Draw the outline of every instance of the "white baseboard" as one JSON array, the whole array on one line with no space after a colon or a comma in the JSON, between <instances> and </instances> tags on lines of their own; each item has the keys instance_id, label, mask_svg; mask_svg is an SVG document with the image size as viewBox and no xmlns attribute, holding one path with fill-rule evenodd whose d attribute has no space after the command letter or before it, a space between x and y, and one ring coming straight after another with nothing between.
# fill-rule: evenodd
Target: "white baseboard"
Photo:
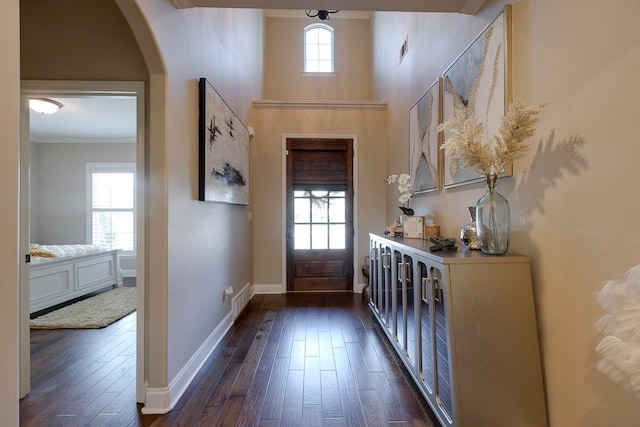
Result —
<instances>
[{"instance_id":1,"label":"white baseboard","mask_svg":"<svg viewBox=\"0 0 640 427\"><path fill-rule=\"evenodd\" d=\"M287 292L283 290L283 286L280 284L255 284L253 287L253 294L280 294Z\"/></svg>"},{"instance_id":2,"label":"white baseboard","mask_svg":"<svg viewBox=\"0 0 640 427\"><path fill-rule=\"evenodd\" d=\"M171 410L176 404L204 363L233 324L233 313L229 312L221 322L171 382L168 388L147 388L145 405L141 411L145 414L164 414Z\"/></svg>"},{"instance_id":3,"label":"white baseboard","mask_svg":"<svg viewBox=\"0 0 640 427\"><path fill-rule=\"evenodd\" d=\"M137 270L135 269L122 269L121 272L123 277L137 277Z\"/></svg>"},{"instance_id":4,"label":"white baseboard","mask_svg":"<svg viewBox=\"0 0 640 427\"><path fill-rule=\"evenodd\" d=\"M283 286L279 284L257 284L253 286L253 294L280 294L287 292L283 290ZM367 283L357 283L354 287L354 293L362 293L365 286L367 286Z\"/></svg>"},{"instance_id":5,"label":"white baseboard","mask_svg":"<svg viewBox=\"0 0 640 427\"><path fill-rule=\"evenodd\" d=\"M238 294L232 300L232 304L233 320L235 320L239 315L248 303L253 296L251 284L249 281Z\"/></svg>"},{"instance_id":6,"label":"white baseboard","mask_svg":"<svg viewBox=\"0 0 640 427\"><path fill-rule=\"evenodd\" d=\"M356 283L354 287L354 293L356 293L361 294L362 292L366 285L367 287L367 283Z\"/></svg>"},{"instance_id":7,"label":"white baseboard","mask_svg":"<svg viewBox=\"0 0 640 427\"><path fill-rule=\"evenodd\" d=\"M147 387L145 397L145 406L140 409L143 414L164 414L170 411L172 408L170 404L170 391L168 387L162 388L151 388Z\"/></svg>"}]
</instances>

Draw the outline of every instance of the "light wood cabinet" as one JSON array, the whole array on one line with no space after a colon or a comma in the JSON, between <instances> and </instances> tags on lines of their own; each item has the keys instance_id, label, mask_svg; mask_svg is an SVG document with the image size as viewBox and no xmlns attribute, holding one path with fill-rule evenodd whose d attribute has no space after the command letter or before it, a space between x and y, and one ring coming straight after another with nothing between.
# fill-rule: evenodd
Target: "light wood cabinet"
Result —
<instances>
[{"instance_id":1,"label":"light wood cabinet","mask_svg":"<svg viewBox=\"0 0 640 427\"><path fill-rule=\"evenodd\" d=\"M443 426L466 427L546 427L547 422L529 258L517 255L487 256L478 251L460 250L456 252L429 252L429 243L420 239L388 238L382 235L370 234L370 243L369 306L417 385Z\"/></svg>"}]
</instances>

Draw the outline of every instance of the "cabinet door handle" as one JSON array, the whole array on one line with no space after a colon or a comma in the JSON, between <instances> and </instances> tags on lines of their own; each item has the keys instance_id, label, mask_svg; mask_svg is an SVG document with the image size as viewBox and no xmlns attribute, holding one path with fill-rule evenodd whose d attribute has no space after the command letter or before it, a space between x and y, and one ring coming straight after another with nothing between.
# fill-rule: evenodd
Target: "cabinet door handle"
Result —
<instances>
[{"instance_id":1,"label":"cabinet door handle","mask_svg":"<svg viewBox=\"0 0 640 427\"><path fill-rule=\"evenodd\" d=\"M431 280L428 278L422 278L422 290L421 294L423 302L429 304L431 299Z\"/></svg>"},{"instance_id":2,"label":"cabinet door handle","mask_svg":"<svg viewBox=\"0 0 640 427\"><path fill-rule=\"evenodd\" d=\"M434 301L439 304L442 303L442 289L438 278L434 278L433 281L434 287L433 285L434 297Z\"/></svg>"}]
</instances>

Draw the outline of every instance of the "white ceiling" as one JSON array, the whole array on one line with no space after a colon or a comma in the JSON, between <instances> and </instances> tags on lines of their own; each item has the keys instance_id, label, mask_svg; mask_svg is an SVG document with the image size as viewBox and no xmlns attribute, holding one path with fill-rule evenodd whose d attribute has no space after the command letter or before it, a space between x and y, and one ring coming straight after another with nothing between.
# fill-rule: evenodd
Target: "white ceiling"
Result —
<instances>
[{"instance_id":1,"label":"white ceiling","mask_svg":"<svg viewBox=\"0 0 640 427\"><path fill-rule=\"evenodd\" d=\"M426 12L455 12L469 14L475 14L487 0L396 0L392 1L386 0L173 0L174 5L182 9L197 7L242 8L267 9L308 9L366 11L403 11Z\"/></svg>"},{"instance_id":2,"label":"white ceiling","mask_svg":"<svg viewBox=\"0 0 640 427\"><path fill-rule=\"evenodd\" d=\"M61 103L63 107L57 113L49 115L43 115L30 110L30 139L34 142L115 142L134 143L136 136L136 98L131 96L96 96L92 97L49 97Z\"/></svg>"}]
</instances>

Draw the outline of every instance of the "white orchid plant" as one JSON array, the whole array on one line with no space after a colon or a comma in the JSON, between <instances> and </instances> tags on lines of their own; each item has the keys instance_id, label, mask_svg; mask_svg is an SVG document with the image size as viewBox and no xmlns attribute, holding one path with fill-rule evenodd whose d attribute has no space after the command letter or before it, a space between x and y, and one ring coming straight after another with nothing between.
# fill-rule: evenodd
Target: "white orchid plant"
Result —
<instances>
[{"instance_id":1,"label":"white orchid plant","mask_svg":"<svg viewBox=\"0 0 640 427\"><path fill-rule=\"evenodd\" d=\"M403 205L399 207L405 215L413 215L414 211L406 205L413 196L413 192L410 185L411 181L411 175L405 173L389 175L384 179L387 184L398 183L398 190L400 193L399 201Z\"/></svg>"}]
</instances>

